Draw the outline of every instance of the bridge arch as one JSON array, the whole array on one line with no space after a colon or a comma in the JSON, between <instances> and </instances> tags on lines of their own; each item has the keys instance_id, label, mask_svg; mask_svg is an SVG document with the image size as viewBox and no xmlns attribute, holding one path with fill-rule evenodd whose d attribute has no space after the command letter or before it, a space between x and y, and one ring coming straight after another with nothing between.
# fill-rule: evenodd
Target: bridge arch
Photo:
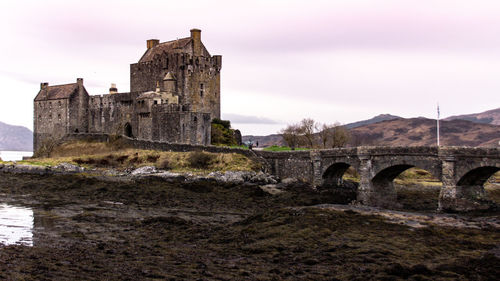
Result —
<instances>
[{"instance_id":1,"label":"bridge arch","mask_svg":"<svg viewBox=\"0 0 500 281\"><path fill-rule=\"evenodd\" d=\"M392 185L393 180L402 173L407 170L416 166L405 164L398 164L400 165L396 165L390 166L378 172L371 180L372 183L374 188L383 188Z\"/></svg>"},{"instance_id":2,"label":"bridge arch","mask_svg":"<svg viewBox=\"0 0 500 281\"><path fill-rule=\"evenodd\" d=\"M343 177L348 170L352 167L356 173L357 174L356 168L352 165L348 163L344 162L337 162L330 165L326 168L322 174L322 179L323 185L341 185L343 182Z\"/></svg>"},{"instance_id":3,"label":"bridge arch","mask_svg":"<svg viewBox=\"0 0 500 281\"><path fill-rule=\"evenodd\" d=\"M387 161L384 159L377 159L380 161L374 161L373 166L373 174L375 175L372 180L376 177L378 177L377 180L382 180L383 177L387 177L391 181L395 179L399 175L405 171L411 168L417 168L428 171L434 177L440 179L442 172L441 162L436 158L434 159L404 159L404 161Z\"/></svg>"},{"instance_id":4,"label":"bridge arch","mask_svg":"<svg viewBox=\"0 0 500 281\"><path fill-rule=\"evenodd\" d=\"M483 167L478 167L471 170L467 172L463 175L460 178L457 183L457 186L483 186L486 181L497 172L500 171L500 167L492 166L481 166Z\"/></svg>"},{"instance_id":5,"label":"bridge arch","mask_svg":"<svg viewBox=\"0 0 500 281\"><path fill-rule=\"evenodd\" d=\"M394 164L386 166L374 174L369 181L369 185L372 193L372 201L375 205L388 208L401 207L418 210L434 210L438 208L440 190L442 186L440 174L437 169L424 169L430 167L425 165L419 166L406 163ZM401 178L395 182L396 178L412 168L417 168L408 175L412 180L408 181L408 178ZM428 184L429 180L432 184Z\"/></svg>"}]
</instances>

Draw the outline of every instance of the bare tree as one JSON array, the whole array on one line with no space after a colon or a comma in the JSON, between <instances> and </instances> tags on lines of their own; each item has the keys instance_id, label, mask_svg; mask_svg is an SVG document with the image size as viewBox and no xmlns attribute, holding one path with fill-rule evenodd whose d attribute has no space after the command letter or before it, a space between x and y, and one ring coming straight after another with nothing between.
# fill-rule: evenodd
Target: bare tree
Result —
<instances>
[{"instance_id":1,"label":"bare tree","mask_svg":"<svg viewBox=\"0 0 500 281\"><path fill-rule=\"evenodd\" d=\"M331 129L332 135L332 140L331 142L332 148L344 147L348 142L349 140L349 131L343 126L340 123L336 122Z\"/></svg>"},{"instance_id":2,"label":"bare tree","mask_svg":"<svg viewBox=\"0 0 500 281\"><path fill-rule=\"evenodd\" d=\"M326 124L322 124L321 127L321 128L318 133L323 148L326 148L328 143L330 140L332 136L332 132L331 130L333 127L333 125Z\"/></svg>"},{"instance_id":3,"label":"bare tree","mask_svg":"<svg viewBox=\"0 0 500 281\"><path fill-rule=\"evenodd\" d=\"M306 147L313 148L314 146L315 140L315 135L314 135L317 130L317 124L313 119L309 118L304 118L300 123L300 132L304 139Z\"/></svg>"},{"instance_id":4,"label":"bare tree","mask_svg":"<svg viewBox=\"0 0 500 281\"><path fill-rule=\"evenodd\" d=\"M279 131L280 134L282 134L283 138L289 147L293 150L299 145L301 134L300 129L300 125L298 124L288 124L287 127Z\"/></svg>"}]
</instances>

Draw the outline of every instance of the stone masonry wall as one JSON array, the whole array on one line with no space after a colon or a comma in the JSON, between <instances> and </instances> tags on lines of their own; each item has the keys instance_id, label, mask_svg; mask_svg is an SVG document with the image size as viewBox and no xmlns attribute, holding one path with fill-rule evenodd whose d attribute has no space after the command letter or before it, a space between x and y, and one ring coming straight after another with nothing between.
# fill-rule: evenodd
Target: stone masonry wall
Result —
<instances>
[{"instance_id":1,"label":"stone masonry wall","mask_svg":"<svg viewBox=\"0 0 500 281\"><path fill-rule=\"evenodd\" d=\"M176 91L179 96L179 104L191 104L193 111L210 113L213 118L220 118L220 72L222 60L220 56L210 56L207 51L206 56L195 57L186 53L165 53L152 61L130 64L130 88L132 92L139 92L154 91L158 82L162 81L167 72L173 73L176 79Z\"/></svg>"}]
</instances>

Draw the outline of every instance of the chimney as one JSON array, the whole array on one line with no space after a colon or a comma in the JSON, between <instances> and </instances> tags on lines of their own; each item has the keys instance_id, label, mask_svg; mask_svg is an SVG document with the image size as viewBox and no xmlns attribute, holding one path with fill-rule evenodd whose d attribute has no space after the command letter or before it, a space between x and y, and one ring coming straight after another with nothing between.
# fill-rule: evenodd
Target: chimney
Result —
<instances>
[{"instance_id":1,"label":"chimney","mask_svg":"<svg viewBox=\"0 0 500 281\"><path fill-rule=\"evenodd\" d=\"M191 34L191 38L193 43L193 55L196 56L200 56L202 55L201 38L201 30L199 29L192 29L190 30Z\"/></svg>"},{"instance_id":2,"label":"chimney","mask_svg":"<svg viewBox=\"0 0 500 281\"><path fill-rule=\"evenodd\" d=\"M77 78L77 83L79 86L83 86L83 78Z\"/></svg>"},{"instance_id":3,"label":"chimney","mask_svg":"<svg viewBox=\"0 0 500 281\"><path fill-rule=\"evenodd\" d=\"M47 88L49 84L48 82L42 82L40 85L40 90L43 90Z\"/></svg>"},{"instance_id":4,"label":"chimney","mask_svg":"<svg viewBox=\"0 0 500 281\"><path fill-rule=\"evenodd\" d=\"M109 94L114 94L118 93L118 91L116 87L116 84L115 83L111 83L111 87L109 89Z\"/></svg>"},{"instance_id":5,"label":"chimney","mask_svg":"<svg viewBox=\"0 0 500 281\"><path fill-rule=\"evenodd\" d=\"M159 40L157 39L149 39L151 40L147 40L147 49L150 49L159 44Z\"/></svg>"},{"instance_id":6,"label":"chimney","mask_svg":"<svg viewBox=\"0 0 500 281\"><path fill-rule=\"evenodd\" d=\"M216 68L219 72L222 66L222 56L220 55L214 55L213 58L215 62L215 63Z\"/></svg>"}]
</instances>

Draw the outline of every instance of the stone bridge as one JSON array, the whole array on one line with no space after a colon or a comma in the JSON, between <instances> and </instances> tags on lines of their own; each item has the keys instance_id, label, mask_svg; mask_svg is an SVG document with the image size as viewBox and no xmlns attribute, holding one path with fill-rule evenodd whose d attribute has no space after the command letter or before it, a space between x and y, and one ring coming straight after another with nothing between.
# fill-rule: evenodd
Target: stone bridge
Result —
<instances>
[{"instance_id":1,"label":"stone bridge","mask_svg":"<svg viewBox=\"0 0 500 281\"><path fill-rule=\"evenodd\" d=\"M296 178L309 182L315 186L342 182L342 177L349 167L353 167L360 176L360 182L358 190L358 201L368 205L384 207L389 207L396 203L396 192L392 181L400 174L409 168L416 167L426 170L443 183L439 197L439 209L445 211L466 211L487 208L483 184L495 173L500 170L500 149L494 148L439 147L359 147L335 149L286 152L271 152L257 151L258 155L264 158L269 165L270 172L282 178Z\"/></svg>"},{"instance_id":2,"label":"stone bridge","mask_svg":"<svg viewBox=\"0 0 500 281\"><path fill-rule=\"evenodd\" d=\"M483 185L489 177L500 170L500 148L439 147L365 147L302 151L280 152L255 151L227 147L180 144L134 139L122 137L125 144L136 148L168 151L185 151L202 150L215 153L239 153L249 157L257 157L264 161L269 172L281 178L296 178L310 183L314 186L319 186L342 182L342 177L349 167L353 167L361 178L358 190L358 201L367 205L389 207L396 204L396 192L392 181L400 174L409 168L416 167L426 170L442 181L443 185L439 197L439 209L445 211L465 211L485 208L489 206L485 200L485 194ZM62 140L89 139L107 142L111 136L104 134L69 134Z\"/></svg>"}]
</instances>

